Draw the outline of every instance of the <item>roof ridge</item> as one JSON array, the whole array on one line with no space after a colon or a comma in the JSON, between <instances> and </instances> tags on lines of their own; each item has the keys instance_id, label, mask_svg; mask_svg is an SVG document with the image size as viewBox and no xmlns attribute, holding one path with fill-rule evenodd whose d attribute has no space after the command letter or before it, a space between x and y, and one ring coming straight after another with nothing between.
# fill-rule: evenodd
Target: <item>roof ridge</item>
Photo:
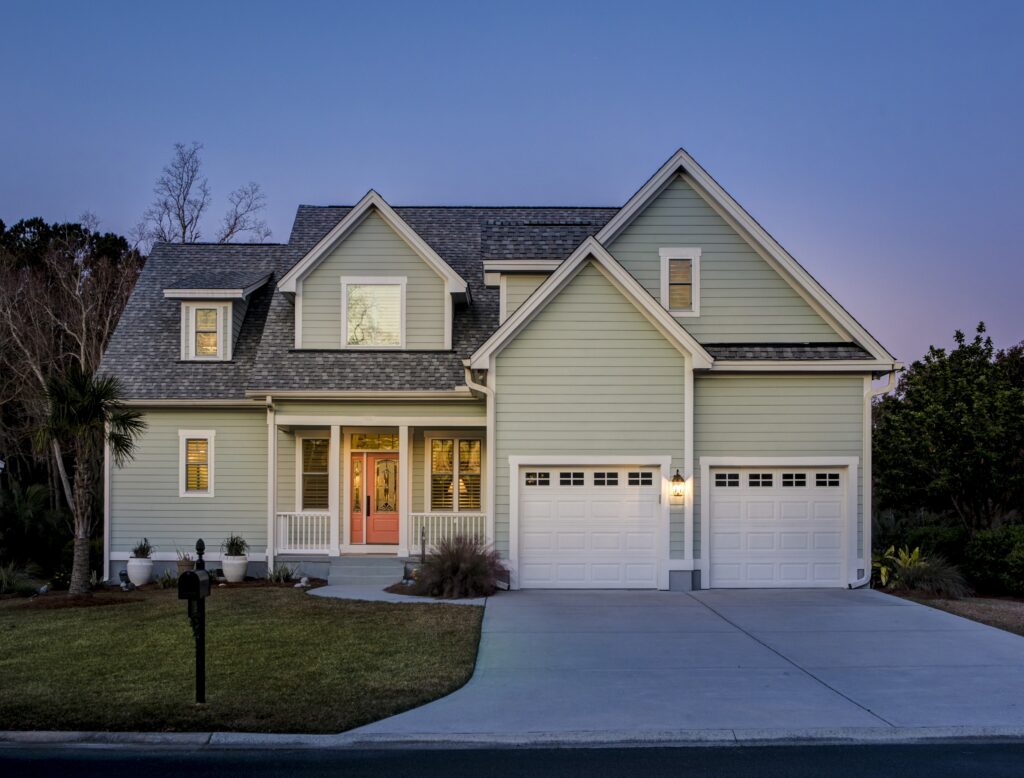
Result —
<instances>
[{"instance_id":1,"label":"roof ridge","mask_svg":"<svg viewBox=\"0 0 1024 778\"><path fill-rule=\"evenodd\" d=\"M391 208L413 209L490 210L508 209L513 210L617 210L622 206L610 205L605 206L545 205L540 206L526 205L396 205L392 204ZM298 208L351 208L355 206L348 204L337 204L319 205L304 203L299 203Z\"/></svg>"}]
</instances>

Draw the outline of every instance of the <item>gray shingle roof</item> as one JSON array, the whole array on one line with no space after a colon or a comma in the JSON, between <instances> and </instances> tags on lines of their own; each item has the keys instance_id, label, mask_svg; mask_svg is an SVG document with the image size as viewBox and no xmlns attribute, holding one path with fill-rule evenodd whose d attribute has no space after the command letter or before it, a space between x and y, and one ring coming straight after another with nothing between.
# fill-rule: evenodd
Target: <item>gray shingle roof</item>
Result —
<instances>
[{"instance_id":1,"label":"gray shingle roof","mask_svg":"<svg viewBox=\"0 0 1024 778\"><path fill-rule=\"evenodd\" d=\"M259 269L248 267L237 269L209 268L202 268L194 270L179 277L170 282L166 288L177 289L245 289L267 279L269 272Z\"/></svg>"},{"instance_id":2,"label":"gray shingle roof","mask_svg":"<svg viewBox=\"0 0 1024 778\"><path fill-rule=\"evenodd\" d=\"M705 349L717 360L871 360L872 356L858 345L851 343L785 343L757 344L729 343L727 344L703 344Z\"/></svg>"},{"instance_id":3,"label":"gray shingle roof","mask_svg":"<svg viewBox=\"0 0 1024 778\"><path fill-rule=\"evenodd\" d=\"M276 282L349 212L350 206L302 206L298 208L288 244L158 244L151 253L102 362L101 370L120 377L127 397L134 399L243 399L247 391L450 390L465 383L461 360L469 356L498 328L499 290L484 286L483 263L484 259L563 259L589 235L595 234L619 209L613 208L452 207L399 207L394 210L469 284L472 305L456 307L453 324L453 348L451 352L294 351L294 305L276 289ZM245 288L269 273L269 282L253 293L231 362L192 362L180 360L180 303L163 297L164 288ZM869 355L854 344L710 344L706 349L717 359L869 359Z\"/></svg>"}]
</instances>

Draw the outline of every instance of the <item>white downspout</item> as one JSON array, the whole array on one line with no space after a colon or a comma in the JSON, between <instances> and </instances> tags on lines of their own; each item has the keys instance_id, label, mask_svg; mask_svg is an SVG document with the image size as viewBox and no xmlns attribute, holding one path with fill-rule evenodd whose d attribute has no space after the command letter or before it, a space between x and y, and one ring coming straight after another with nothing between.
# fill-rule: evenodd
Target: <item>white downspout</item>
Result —
<instances>
[{"instance_id":1,"label":"white downspout","mask_svg":"<svg viewBox=\"0 0 1024 778\"><path fill-rule=\"evenodd\" d=\"M487 484L487 503L488 543L495 543L495 499L495 465L496 457L494 391L488 386L474 382L470 365L470 360L466 359L463 362L466 384L469 389L484 394L486 401L486 438Z\"/></svg>"},{"instance_id":2,"label":"white downspout","mask_svg":"<svg viewBox=\"0 0 1024 778\"><path fill-rule=\"evenodd\" d=\"M870 410L872 398L889 393L896 387L897 373L904 367L899 363L894 363L893 370L888 373L888 379L886 385L878 389L872 389L869 381L867 385L868 389L865 393L865 413L867 417L865 422L869 435L871 428ZM848 585L848 588L853 589L861 588L869 584L872 575L871 562L871 524L870 517L871 505L865 505L865 512L869 520L865 522L864 532L865 568L864 576ZM867 482L867 494L871 494L871 485L870 481L873 477L870 460L870 444L866 449L866 460L864 466L864 476Z\"/></svg>"}]
</instances>

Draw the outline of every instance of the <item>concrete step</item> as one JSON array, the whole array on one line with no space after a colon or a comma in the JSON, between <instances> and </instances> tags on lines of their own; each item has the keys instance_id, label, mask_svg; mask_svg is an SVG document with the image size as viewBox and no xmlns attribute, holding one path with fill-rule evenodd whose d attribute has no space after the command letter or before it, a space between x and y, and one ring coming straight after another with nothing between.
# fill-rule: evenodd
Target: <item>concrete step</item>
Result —
<instances>
[{"instance_id":1,"label":"concrete step","mask_svg":"<svg viewBox=\"0 0 1024 778\"><path fill-rule=\"evenodd\" d=\"M332 560L327 582L331 585L378 585L383 587L401 580L404 569L405 560L393 557L340 557Z\"/></svg>"}]
</instances>

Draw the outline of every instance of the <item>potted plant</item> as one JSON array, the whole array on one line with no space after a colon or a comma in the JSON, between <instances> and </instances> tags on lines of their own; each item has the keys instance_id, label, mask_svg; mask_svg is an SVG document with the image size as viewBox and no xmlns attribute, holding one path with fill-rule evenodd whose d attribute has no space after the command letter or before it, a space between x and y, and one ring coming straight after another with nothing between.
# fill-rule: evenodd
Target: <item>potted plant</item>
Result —
<instances>
[{"instance_id":1,"label":"potted plant","mask_svg":"<svg viewBox=\"0 0 1024 778\"><path fill-rule=\"evenodd\" d=\"M136 586L142 586L148 584L152 579L154 562L151 557L154 549L146 537L133 548L127 564L127 572L130 582Z\"/></svg>"},{"instance_id":2,"label":"potted plant","mask_svg":"<svg viewBox=\"0 0 1024 778\"><path fill-rule=\"evenodd\" d=\"M222 569L226 580L230 583L242 582L245 577L248 561L247 553L248 543L240 536L232 534L222 543Z\"/></svg>"},{"instance_id":3,"label":"potted plant","mask_svg":"<svg viewBox=\"0 0 1024 778\"><path fill-rule=\"evenodd\" d=\"M177 549L177 568L179 576L185 572L194 569L195 563L190 552Z\"/></svg>"}]
</instances>

